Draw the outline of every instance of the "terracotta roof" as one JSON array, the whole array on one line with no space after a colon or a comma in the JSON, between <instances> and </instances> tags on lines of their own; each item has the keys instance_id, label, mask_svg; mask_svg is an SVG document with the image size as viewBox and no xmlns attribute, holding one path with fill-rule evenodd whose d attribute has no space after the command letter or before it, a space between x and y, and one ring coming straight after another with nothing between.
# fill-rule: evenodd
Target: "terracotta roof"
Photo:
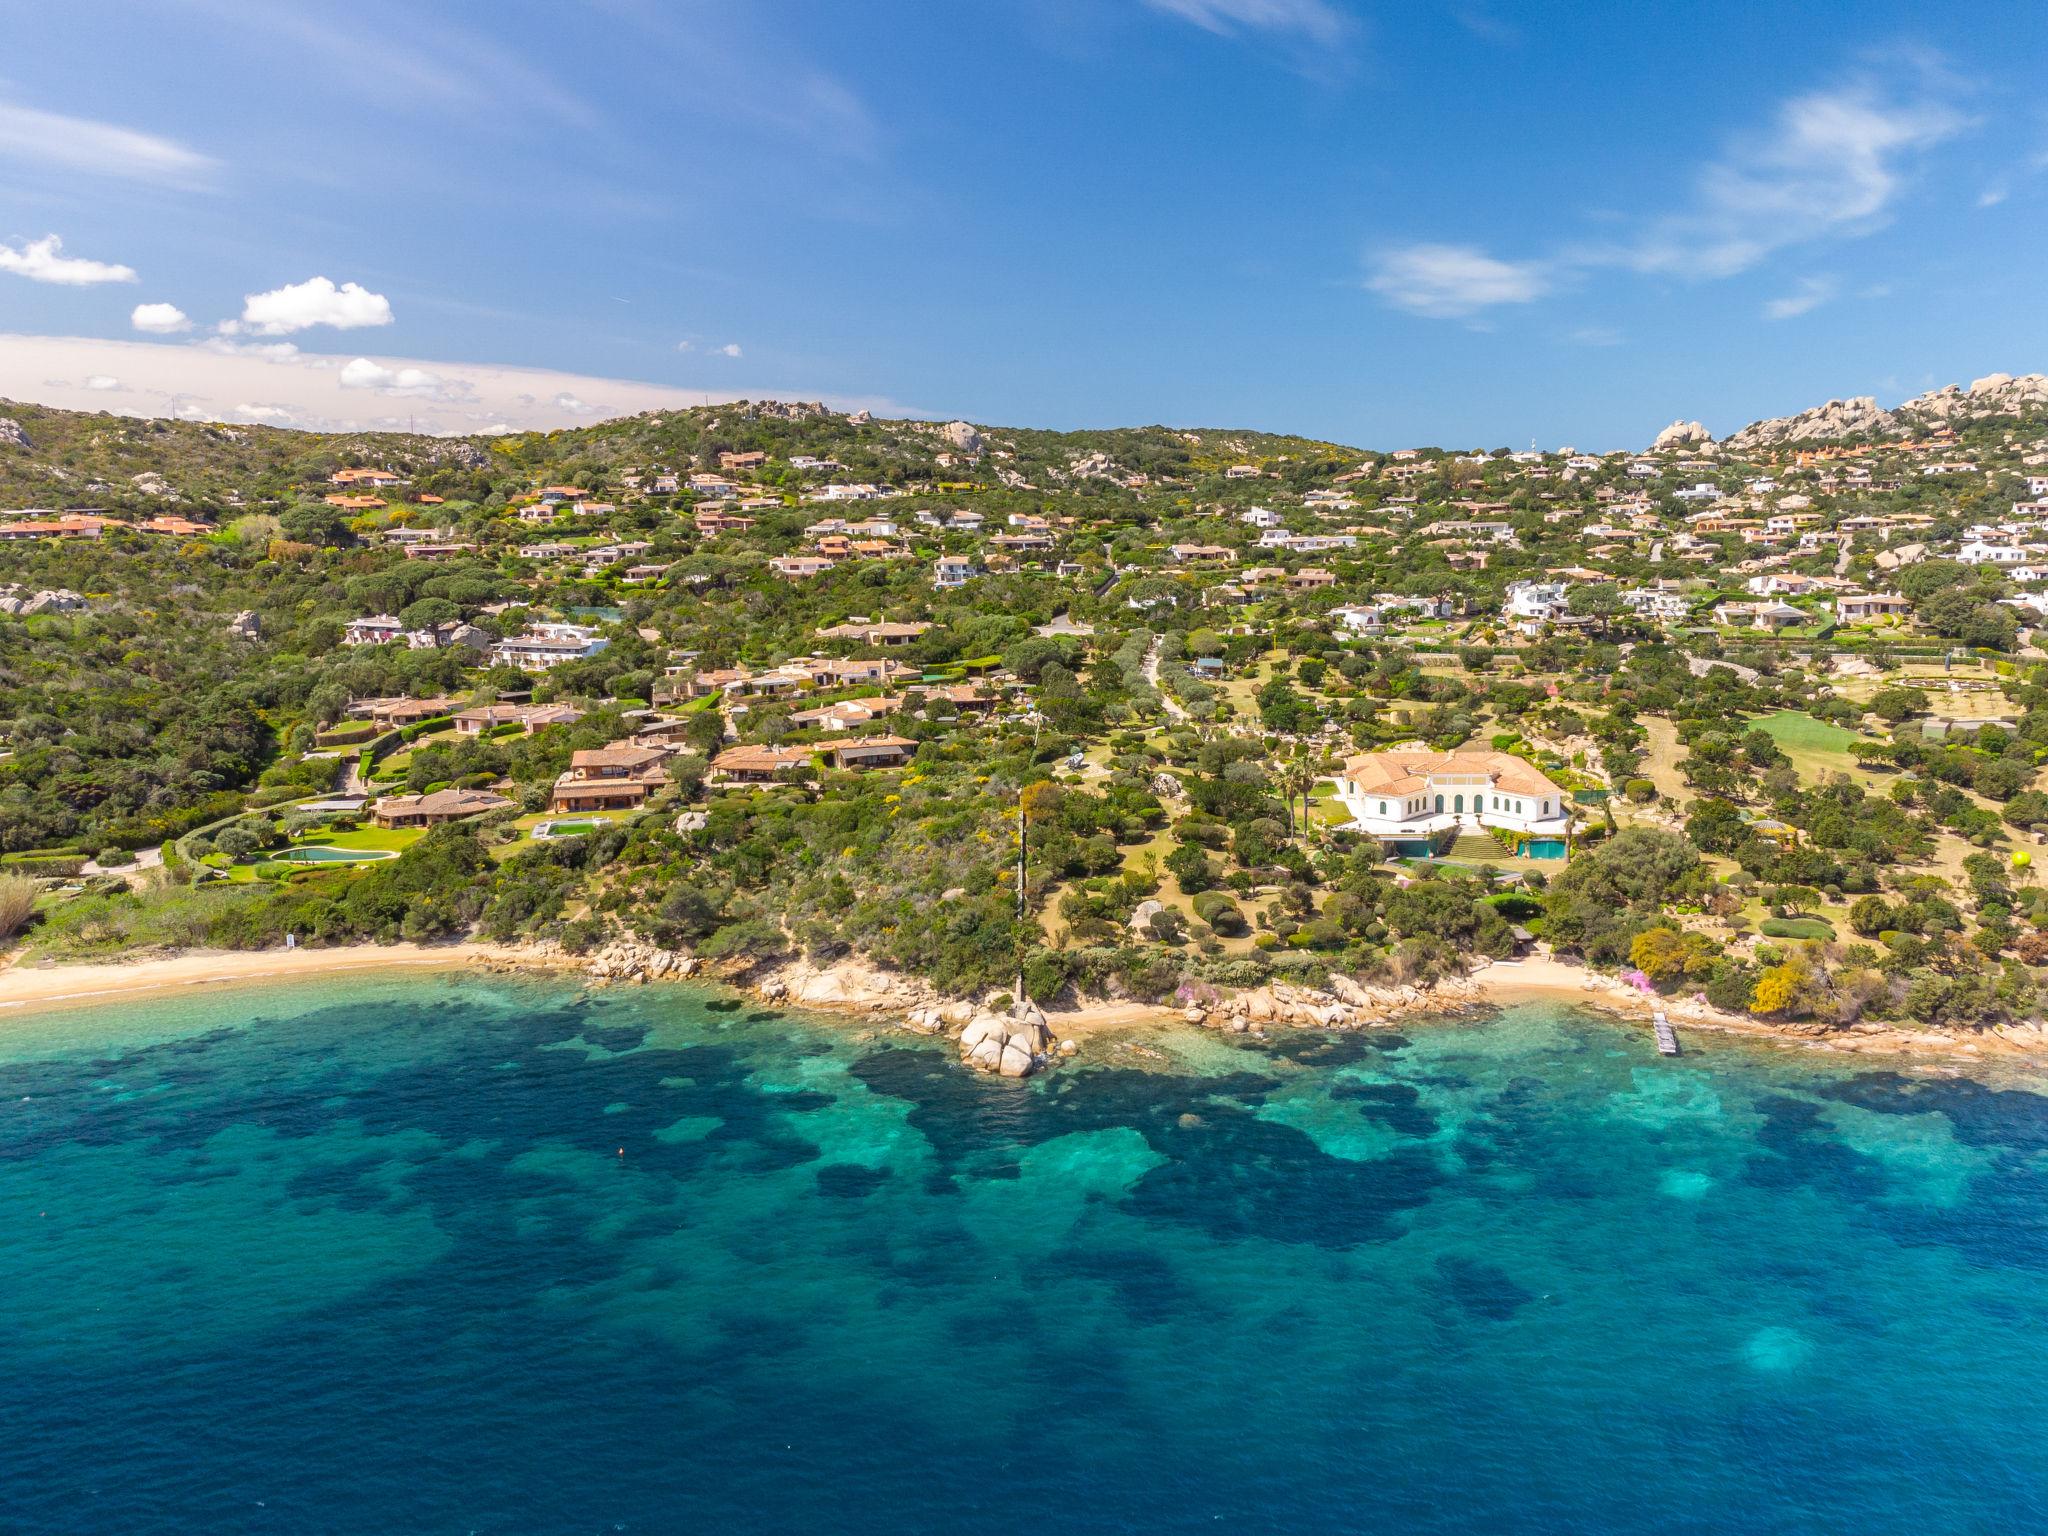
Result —
<instances>
[{"instance_id":1,"label":"terracotta roof","mask_svg":"<svg viewBox=\"0 0 2048 1536\"><path fill-rule=\"evenodd\" d=\"M710 765L712 769L731 772L771 772L806 763L815 749L811 747L744 745L727 749L713 758Z\"/></svg>"},{"instance_id":2,"label":"terracotta roof","mask_svg":"<svg viewBox=\"0 0 2048 1536\"><path fill-rule=\"evenodd\" d=\"M642 767L661 760L663 754L657 750L625 743L613 743L602 748L579 750L572 754L571 771L611 767L631 769Z\"/></svg>"},{"instance_id":3,"label":"terracotta roof","mask_svg":"<svg viewBox=\"0 0 2048 1536\"><path fill-rule=\"evenodd\" d=\"M1426 749L1397 749L1349 758L1344 775L1366 793L1410 794L1425 788L1433 777L1455 775L1484 776L1495 788L1511 794L1563 796L1564 792L1531 763L1510 754L1496 751L1463 751L1439 752Z\"/></svg>"},{"instance_id":4,"label":"terracotta roof","mask_svg":"<svg viewBox=\"0 0 2048 1536\"><path fill-rule=\"evenodd\" d=\"M382 797L376 803L376 814L468 815L499 809L514 804L507 798L489 791L473 789L443 789L423 795L403 795Z\"/></svg>"}]
</instances>

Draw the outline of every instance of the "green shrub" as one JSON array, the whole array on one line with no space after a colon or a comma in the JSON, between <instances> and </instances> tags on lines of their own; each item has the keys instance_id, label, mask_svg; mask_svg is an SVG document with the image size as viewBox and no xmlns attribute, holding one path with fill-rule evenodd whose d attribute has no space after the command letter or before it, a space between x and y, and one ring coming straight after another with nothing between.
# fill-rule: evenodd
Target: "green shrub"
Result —
<instances>
[{"instance_id":1,"label":"green shrub","mask_svg":"<svg viewBox=\"0 0 2048 1536\"><path fill-rule=\"evenodd\" d=\"M1812 940L1833 939L1835 930L1826 920L1812 917L1778 918L1766 918L1759 926L1759 931L1766 937Z\"/></svg>"}]
</instances>

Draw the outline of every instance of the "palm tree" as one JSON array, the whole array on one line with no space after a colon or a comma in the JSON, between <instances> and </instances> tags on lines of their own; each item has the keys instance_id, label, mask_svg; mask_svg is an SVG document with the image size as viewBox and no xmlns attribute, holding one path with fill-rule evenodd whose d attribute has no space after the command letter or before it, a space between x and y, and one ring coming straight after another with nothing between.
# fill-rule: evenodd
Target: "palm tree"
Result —
<instances>
[{"instance_id":1,"label":"palm tree","mask_svg":"<svg viewBox=\"0 0 2048 1536\"><path fill-rule=\"evenodd\" d=\"M1302 834L1306 835L1309 828L1309 794L1314 782L1314 774L1305 760L1298 756L1282 764L1279 775L1286 810L1289 834L1293 834L1293 804L1295 796L1299 795L1303 804Z\"/></svg>"}]
</instances>

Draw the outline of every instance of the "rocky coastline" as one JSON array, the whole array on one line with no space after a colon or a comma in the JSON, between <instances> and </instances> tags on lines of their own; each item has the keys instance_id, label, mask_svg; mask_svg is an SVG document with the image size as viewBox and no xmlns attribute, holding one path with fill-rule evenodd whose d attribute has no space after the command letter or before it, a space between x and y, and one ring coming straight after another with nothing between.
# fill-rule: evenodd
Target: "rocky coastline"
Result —
<instances>
[{"instance_id":1,"label":"rocky coastline","mask_svg":"<svg viewBox=\"0 0 2048 1536\"><path fill-rule=\"evenodd\" d=\"M946 996L923 980L850 956L821 964L803 959L753 966L712 965L686 953L621 939L580 957L545 943L478 961L494 970L540 969L581 974L595 987L691 980L731 986L765 1003L845 1015L880 1027L953 1040L964 1066L993 1075L1023 1079L1082 1053L1088 1035L1110 1028L1189 1026L1258 1039L1297 1029L1344 1031L1393 1027L1415 1019L1482 1015L1511 1004L1549 998L1645 1026L1658 1008L1681 1028L1831 1052L1950 1059L1958 1071L1985 1060L2008 1066L2048 1062L2048 1026L2016 1026L1967 1036L1878 1025L1836 1031L1808 1024L1763 1021L1713 1008L1700 997L1653 997L1601 973L1547 955L1493 964L1427 985L1377 985L1334 974L1322 988L1276 982L1227 994L1207 987L1160 1004L1084 997L1051 1009L996 993L977 1000Z\"/></svg>"}]
</instances>

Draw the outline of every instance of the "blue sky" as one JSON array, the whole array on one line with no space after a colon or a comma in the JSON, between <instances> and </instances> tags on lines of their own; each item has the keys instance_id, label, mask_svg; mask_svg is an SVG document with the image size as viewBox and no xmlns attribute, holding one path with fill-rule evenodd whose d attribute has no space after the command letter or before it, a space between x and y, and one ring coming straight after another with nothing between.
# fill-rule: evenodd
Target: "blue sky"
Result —
<instances>
[{"instance_id":1,"label":"blue sky","mask_svg":"<svg viewBox=\"0 0 2048 1536\"><path fill-rule=\"evenodd\" d=\"M929 415L1058 427L1156 422L1303 431L1365 445L1638 445L1673 417L1699 417L1717 432L1843 394L1897 399L1931 385L2048 366L2039 278L2048 204L2048 122L2035 67L2048 53L2048 7L1987 3L1938 25L1924 5L1378 3L1355 0L694 0L298 5L286 0L75 0L0 11L0 394L127 409L313 424L538 425L706 395L816 396Z\"/></svg>"}]
</instances>

